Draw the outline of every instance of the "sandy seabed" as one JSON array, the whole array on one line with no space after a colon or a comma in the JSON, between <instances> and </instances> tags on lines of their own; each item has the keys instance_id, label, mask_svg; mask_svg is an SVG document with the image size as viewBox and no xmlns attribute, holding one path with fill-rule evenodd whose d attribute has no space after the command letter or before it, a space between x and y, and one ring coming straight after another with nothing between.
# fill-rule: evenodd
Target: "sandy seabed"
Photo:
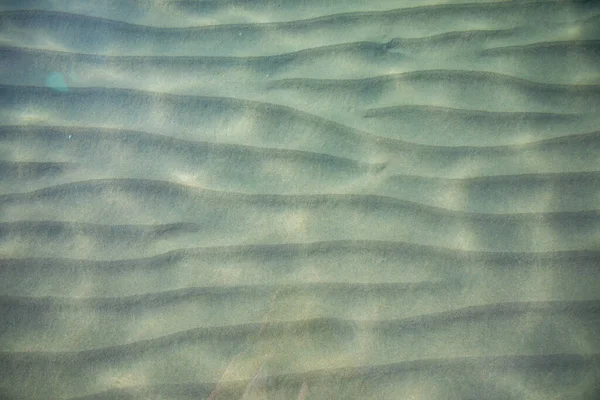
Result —
<instances>
[{"instance_id":1,"label":"sandy seabed","mask_svg":"<svg viewBox=\"0 0 600 400\"><path fill-rule=\"evenodd\" d=\"M0 3L0 397L8 399L298 399L596 399L600 389L600 2L581 1L389 0L224 1L128 0L70 1L14 0Z\"/></svg>"}]
</instances>

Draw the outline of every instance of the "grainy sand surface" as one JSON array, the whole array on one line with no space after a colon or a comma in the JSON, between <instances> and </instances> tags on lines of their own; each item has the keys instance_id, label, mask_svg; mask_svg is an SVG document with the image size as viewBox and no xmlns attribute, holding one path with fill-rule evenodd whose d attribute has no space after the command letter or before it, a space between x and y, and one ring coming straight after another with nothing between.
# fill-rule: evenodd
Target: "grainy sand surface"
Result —
<instances>
[{"instance_id":1,"label":"grainy sand surface","mask_svg":"<svg viewBox=\"0 0 600 400\"><path fill-rule=\"evenodd\" d=\"M1 399L299 399L595 399L600 392L600 2L590 1L380 0L307 0L303 1L181 0L8 0L0 3L0 391Z\"/></svg>"}]
</instances>

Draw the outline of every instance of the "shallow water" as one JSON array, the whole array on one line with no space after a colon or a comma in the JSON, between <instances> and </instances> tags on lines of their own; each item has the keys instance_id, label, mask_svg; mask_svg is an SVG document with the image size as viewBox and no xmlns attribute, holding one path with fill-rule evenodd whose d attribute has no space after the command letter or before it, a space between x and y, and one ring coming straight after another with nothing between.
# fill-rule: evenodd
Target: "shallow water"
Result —
<instances>
[{"instance_id":1,"label":"shallow water","mask_svg":"<svg viewBox=\"0 0 600 400\"><path fill-rule=\"evenodd\" d=\"M106 0L90 2L15 0L0 4L0 398L13 399L595 399L600 388L600 3L588 1L545 1L519 2L414 0L281 2Z\"/></svg>"}]
</instances>

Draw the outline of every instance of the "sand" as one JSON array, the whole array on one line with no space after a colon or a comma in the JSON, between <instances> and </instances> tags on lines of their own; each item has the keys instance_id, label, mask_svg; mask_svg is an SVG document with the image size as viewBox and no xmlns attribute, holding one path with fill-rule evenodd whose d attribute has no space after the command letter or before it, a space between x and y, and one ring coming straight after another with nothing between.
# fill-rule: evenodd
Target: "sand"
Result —
<instances>
[{"instance_id":1,"label":"sand","mask_svg":"<svg viewBox=\"0 0 600 400\"><path fill-rule=\"evenodd\" d=\"M194 1L106 0L89 2L17 0L0 3L0 398L11 399L595 399L600 388L600 4L592 1L381 0L377 1Z\"/></svg>"}]
</instances>

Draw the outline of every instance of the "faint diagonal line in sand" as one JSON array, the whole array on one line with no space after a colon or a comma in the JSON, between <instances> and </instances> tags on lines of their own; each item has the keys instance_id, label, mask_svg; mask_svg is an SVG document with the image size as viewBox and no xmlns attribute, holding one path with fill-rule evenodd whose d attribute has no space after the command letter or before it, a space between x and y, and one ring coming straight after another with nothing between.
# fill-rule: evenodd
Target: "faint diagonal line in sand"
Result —
<instances>
[{"instance_id":1,"label":"faint diagonal line in sand","mask_svg":"<svg viewBox=\"0 0 600 400\"><path fill-rule=\"evenodd\" d=\"M215 400L223 390L223 386L230 380L229 377L238 375L244 368L247 363L243 363L244 357L250 354L251 347L235 355L228 365L207 400ZM260 387L260 380L264 365L268 361L272 358L272 354L268 353L266 354L257 354L258 367L254 369L255 373L252 379L245 389L242 399L248 399L250 395L256 391L264 391L264 387ZM270 299L269 309L263 318L259 331L256 337L253 341L255 343L259 340L268 326L270 317L274 311L276 299L281 289L277 289Z\"/></svg>"}]
</instances>

